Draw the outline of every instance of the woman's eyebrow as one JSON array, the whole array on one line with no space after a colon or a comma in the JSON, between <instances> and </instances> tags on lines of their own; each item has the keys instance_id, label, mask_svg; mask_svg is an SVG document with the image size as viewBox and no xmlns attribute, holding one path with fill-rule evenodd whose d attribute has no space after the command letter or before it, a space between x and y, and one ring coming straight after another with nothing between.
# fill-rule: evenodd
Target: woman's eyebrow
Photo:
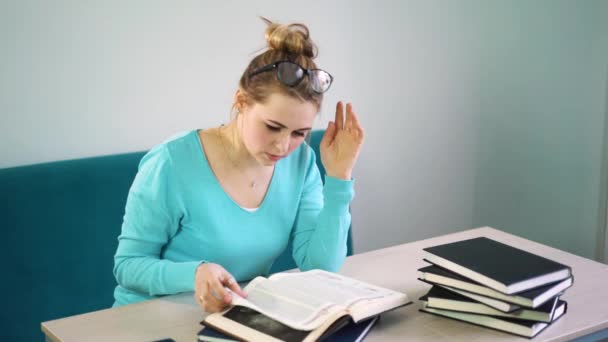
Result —
<instances>
[{"instance_id":1,"label":"woman's eyebrow","mask_svg":"<svg viewBox=\"0 0 608 342\"><path fill-rule=\"evenodd\" d=\"M279 126L282 128L288 128L288 127L281 123L273 120L268 120L269 122ZM302 131L311 130L311 127L308 127L304 128L297 129L294 131Z\"/></svg>"}]
</instances>

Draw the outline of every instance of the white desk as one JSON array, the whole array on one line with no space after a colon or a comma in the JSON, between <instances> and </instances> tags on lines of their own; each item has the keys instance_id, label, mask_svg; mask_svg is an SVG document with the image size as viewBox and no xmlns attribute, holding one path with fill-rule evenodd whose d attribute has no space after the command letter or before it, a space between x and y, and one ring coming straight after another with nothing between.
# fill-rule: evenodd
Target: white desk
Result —
<instances>
[{"instance_id":1,"label":"white desk","mask_svg":"<svg viewBox=\"0 0 608 342\"><path fill-rule=\"evenodd\" d=\"M608 266L603 264L490 228L484 227L400 245L348 257L340 273L365 281L407 293L415 303L383 315L366 339L366 342L383 341L425 340L462 341L530 341L527 339L449 319L419 312L420 303L417 299L428 290L429 285L417 280L417 269L427 264L422 261L422 248L434 245L480 236L485 236L549 258L572 267L574 276L574 285L562 296L569 304L567 314L538 335L533 341L565 341L603 330L608 328ZM65 318L42 323L42 329L49 341L151 341L170 337L177 341L195 341L204 315L195 303L192 294L188 293Z\"/></svg>"}]
</instances>

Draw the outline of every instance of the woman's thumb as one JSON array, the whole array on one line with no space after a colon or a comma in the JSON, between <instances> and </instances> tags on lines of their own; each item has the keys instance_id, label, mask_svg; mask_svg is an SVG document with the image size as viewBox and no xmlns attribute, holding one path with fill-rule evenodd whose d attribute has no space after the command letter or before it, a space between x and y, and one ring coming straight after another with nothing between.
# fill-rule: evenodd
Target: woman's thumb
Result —
<instances>
[{"instance_id":1,"label":"woman's thumb","mask_svg":"<svg viewBox=\"0 0 608 342\"><path fill-rule=\"evenodd\" d=\"M335 127L335 123L331 121L329 123L328 121L328 126L325 131L324 135L320 144L322 146L329 146L333 142L336 128Z\"/></svg>"}]
</instances>

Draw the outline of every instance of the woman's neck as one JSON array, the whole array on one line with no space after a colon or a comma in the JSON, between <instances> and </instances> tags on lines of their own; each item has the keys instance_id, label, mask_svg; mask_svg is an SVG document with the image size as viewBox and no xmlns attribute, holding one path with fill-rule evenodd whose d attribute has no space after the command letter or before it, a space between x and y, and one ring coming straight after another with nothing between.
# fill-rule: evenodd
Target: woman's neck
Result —
<instances>
[{"instance_id":1,"label":"woman's neck","mask_svg":"<svg viewBox=\"0 0 608 342\"><path fill-rule=\"evenodd\" d=\"M226 155L233 167L242 171L249 170L253 171L265 169L266 167L260 164L248 150L245 145L242 138L242 117L239 116L226 125L223 125L218 129L220 141L223 145L224 151Z\"/></svg>"}]
</instances>

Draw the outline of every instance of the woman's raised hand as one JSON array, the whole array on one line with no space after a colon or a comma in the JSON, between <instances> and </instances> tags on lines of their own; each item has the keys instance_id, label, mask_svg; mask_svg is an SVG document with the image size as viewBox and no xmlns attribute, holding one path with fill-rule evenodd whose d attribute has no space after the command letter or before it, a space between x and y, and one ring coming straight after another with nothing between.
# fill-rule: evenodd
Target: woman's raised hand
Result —
<instances>
[{"instance_id":1,"label":"woman's raised hand","mask_svg":"<svg viewBox=\"0 0 608 342\"><path fill-rule=\"evenodd\" d=\"M364 132L350 103L347 103L345 113L343 103L338 101L336 108L335 121L330 121L320 145L321 159L327 175L337 178L347 180L351 179L352 170L358 158L359 152L364 140Z\"/></svg>"}]
</instances>

